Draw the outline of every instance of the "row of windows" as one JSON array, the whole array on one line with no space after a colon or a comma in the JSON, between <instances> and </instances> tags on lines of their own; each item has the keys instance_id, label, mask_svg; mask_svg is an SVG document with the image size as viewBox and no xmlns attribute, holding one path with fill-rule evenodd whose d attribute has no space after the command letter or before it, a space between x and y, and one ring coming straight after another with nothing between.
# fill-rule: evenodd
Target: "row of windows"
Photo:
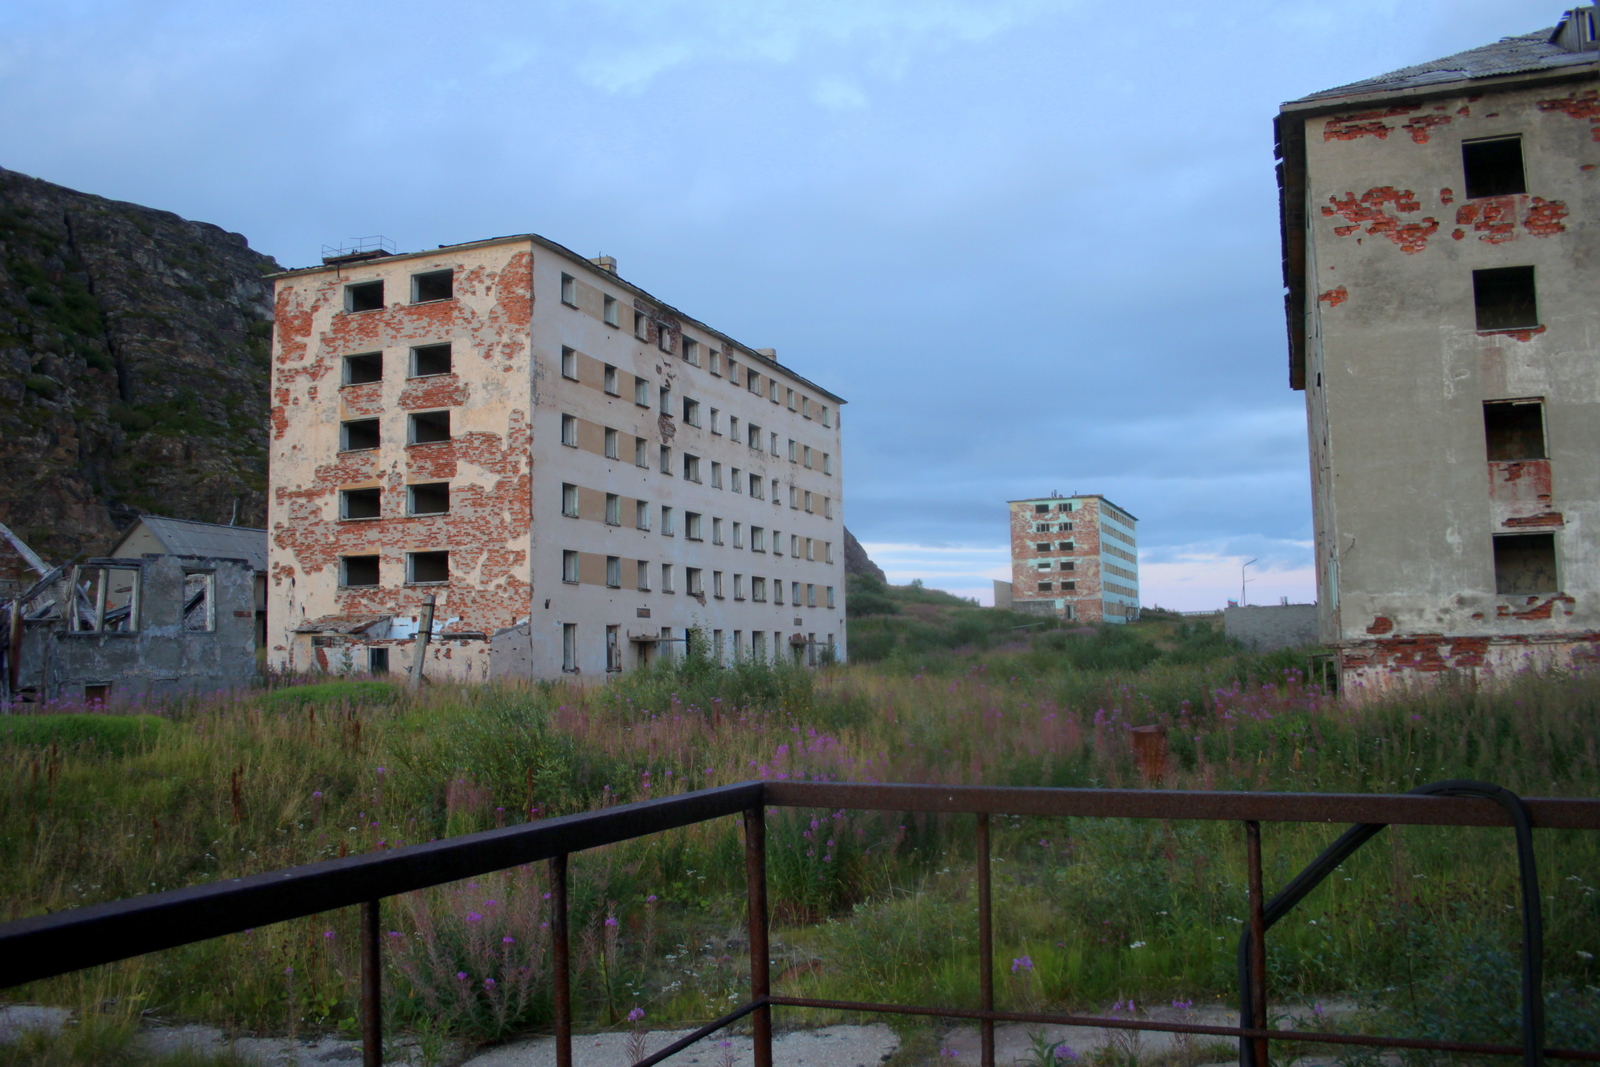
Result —
<instances>
[{"instance_id":1,"label":"row of windows","mask_svg":"<svg viewBox=\"0 0 1600 1067\"><path fill-rule=\"evenodd\" d=\"M741 662L748 658L765 662L768 657L767 631L751 631L747 647L743 630L731 630L731 645L725 650L723 629L712 629L708 645L701 645L706 639L705 631L697 628L686 630L683 639L674 638L672 626L662 626L659 638L647 643L659 647L662 658L670 660L676 658L676 645L681 642L690 655L703 653L715 666L726 666L730 652L734 662ZM828 633L820 643L815 633L794 635L798 640L788 642L795 660L800 661L804 648L806 661L814 667L820 661L832 662L836 657L834 634ZM607 672L619 672L623 669L622 628L615 623L605 626L605 660ZM579 623L563 623L563 671L570 673L579 673ZM785 644L783 631L771 631L773 654L778 654ZM383 669L387 672L387 650L384 650Z\"/></svg>"},{"instance_id":2,"label":"row of windows","mask_svg":"<svg viewBox=\"0 0 1600 1067\"><path fill-rule=\"evenodd\" d=\"M1036 515L1050 514L1052 508L1065 514L1074 510L1074 505L1072 501L1067 501L1054 505L1043 503L1034 505L1034 511Z\"/></svg>"},{"instance_id":3,"label":"row of windows","mask_svg":"<svg viewBox=\"0 0 1600 1067\"><path fill-rule=\"evenodd\" d=\"M1075 561L1067 561L1060 561L1058 566L1061 571L1075 571ZM1036 564L1036 569L1042 571L1047 571L1052 569L1056 565L1049 561L1043 561Z\"/></svg>"},{"instance_id":4,"label":"row of windows","mask_svg":"<svg viewBox=\"0 0 1600 1067\"><path fill-rule=\"evenodd\" d=\"M711 596L716 599L724 599L730 594L735 601L745 601L745 574L731 574L731 586L725 582L725 571L711 570L711 586L708 591L705 585L705 569L698 567L682 566L685 593L690 596ZM605 556L605 585L609 588L622 588L624 563L633 571L633 586L640 592L651 592L651 563L646 560L625 560L618 556ZM819 607L817 584L792 581L790 603L794 606ZM579 584L581 579L581 553L575 550L564 550L562 579L565 584ZM660 592L671 594L677 593L676 581L679 565L671 563L660 563ZM749 576L749 600L764 604L768 599L769 579L764 576ZM784 579L772 578L770 582L774 604L784 606ZM834 586L822 586L823 607L835 608Z\"/></svg>"},{"instance_id":5,"label":"row of windows","mask_svg":"<svg viewBox=\"0 0 1600 1067\"><path fill-rule=\"evenodd\" d=\"M422 551L405 553L405 582L409 585L434 585L448 583L450 579L449 551ZM376 587L381 584L381 560L378 554L341 556L339 560L339 585L350 588Z\"/></svg>"},{"instance_id":6,"label":"row of windows","mask_svg":"<svg viewBox=\"0 0 1600 1067\"><path fill-rule=\"evenodd\" d=\"M745 524L736 520L726 524L722 517L709 516L709 529L703 512L684 511L684 536L687 541L709 541L715 545L723 545L725 528L731 531L732 548L745 548ZM790 533L788 555L833 563L832 542ZM580 518L580 488L572 483L562 483L562 515L572 518ZM618 494L606 493L604 523L614 526L623 526L623 498ZM633 500L633 528L643 531L652 531L651 506L647 501ZM659 509L659 531L662 536L677 536L677 508L662 504ZM766 528L752 524L749 528L750 550L766 553L768 541ZM775 529L771 533L772 553L784 556L782 532Z\"/></svg>"},{"instance_id":7,"label":"row of windows","mask_svg":"<svg viewBox=\"0 0 1600 1067\"><path fill-rule=\"evenodd\" d=\"M453 299L453 272L450 268L413 274L410 278L410 302L416 304ZM346 312L362 312L385 308L385 281L379 280L348 284L344 291L344 308Z\"/></svg>"},{"instance_id":8,"label":"row of windows","mask_svg":"<svg viewBox=\"0 0 1600 1067\"><path fill-rule=\"evenodd\" d=\"M447 342L408 348L407 378L423 378L453 373L453 345ZM367 384L382 381L384 374L384 352L378 351L343 356L342 385Z\"/></svg>"},{"instance_id":9,"label":"row of windows","mask_svg":"<svg viewBox=\"0 0 1600 1067\"><path fill-rule=\"evenodd\" d=\"M1039 542L1035 543L1035 550L1039 552L1049 552L1053 551L1068 552L1075 551L1075 541L1062 541L1057 544L1050 542Z\"/></svg>"},{"instance_id":10,"label":"row of windows","mask_svg":"<svg viewBox=\"0 0 1600 1067\"><path fill-rule=\"evenodd\" d=\"M450 484L446 482L410 484L404 488L404 514L408 516L426 516L448 514L450 510ZM345 520L360 520L383 518L383 488L366 488L341 490L339 494L339 518Z\"/></svg>"},{"instance_id":11,"label":"row of windows","mask_svg":"<svg viewBox=\"0 0 1600 1067\"><path fill-rule=\"evenodd\" d=\"M450 442L452 435L450 410L410 413L407 417L406 444L411 445ZM365 418L341 422L339 450L345 452L375 450L381 447L381 431L379 418Z\"/></svg>"},{"instance_id":12,"label":"row of windows","mask_svg":"<svg viewBox=\"0 0 1600 1067\"><path fill-rule=\"evenodd\" d=\"M1037 584L1040 592L1051 592L1056 590L1056 584L1051 581L1042 581ZM1075 581L1063 581L1059 583L1060 591L1068 592L1075 591L1076 585Z\"/></svg>"},{"instance_id":13,"label":"row of windows","mask_svg":"<svg viewBox=\"0 0 1600 1067\"><path fill-rule=\"evenodd\" d=\"M725 373L730 384L739 385L740 365L714 346L706 345L652 317L645 311L635 309L633 326L636 339L649 342L653 321L656 327L656 344L661 351L670 355L677 354L680 340L682 359L691 366L702 367L702 348L709 358L705 361L712 375L722 377ZM815 418L825 426L832 426L830 409L789 387L783 386L774 378L747 367L744 380L745 389L757 395L766 395L774 403L784 403L789 409L808 419ZM573 275L561 274L561 297L563 304L576 309L578 305L577 282ZM620 312L617 297L602 295L602 319L609 326L620 327Z\"/></svg>"}]
</instances>

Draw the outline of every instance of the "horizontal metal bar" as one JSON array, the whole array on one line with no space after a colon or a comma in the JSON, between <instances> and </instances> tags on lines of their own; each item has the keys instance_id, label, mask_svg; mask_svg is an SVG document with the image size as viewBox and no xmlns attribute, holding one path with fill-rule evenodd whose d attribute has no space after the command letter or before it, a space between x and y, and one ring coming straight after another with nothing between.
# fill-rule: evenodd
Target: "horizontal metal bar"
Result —
<instances>
[{"instance_id":1,"label":"horizontal metal bar","mask_svg":"<svg viewBox=\"0 0 1600 1067\"><path fill-rule=\"evenodd\" d=\"M739 813L762 802L762 782L733 785L504 828L68 910L0 925L0 988L419 889Z\"/></svg>"},{"instance_id":2,"label":"horizontal metal bar","mask_svg":"<svg viewBox=\"0 0 1600 1067\"><path fill-rule=\"evenodd\" d=\"M945 1007L929 1007L791 997L775 995L765 999L773 1006L809 1007L836 1010L989 1020L997 1022L1025 1022L1129 1030L1181 1033L1240 1038L1259 1038L1306 1043L1342 1044L1518 1056L1523 1054L1522 1046L1487 1043L1434 1041L1396 1037L1262 1029L1044 1013L994 1011ZM1548 1048L1544 1053L1549 1058L1600 1061L1600 1051Z\"/></svg>"},{"instance_id":3,"label":"horizontal metal bar","mask_svg":"<svg viewBox=\"0 0 1600 1067\"><path fill-rule=\"evenodd\" d=\"M1324 823L1379 823L1407 825L1511 826L1508 814L1495 802L1478 798L1399 795L1039 788L785 781L766 783L766 804L778 806L1021 815ZM1524 798L1534 828L1600 829L1600 799Z\"/></svg>"},{"instance_id":4,"label":"horizontal metal bar","mask_svg":"<svg viewBox=\"0 0 1600 1067\"><path fill-rule=\"evenodd\" d=\"M632 1065L632 1067L649 1067L685 1049L765 1005L768 998L762 997L747 1003L734 1011L706 1025Z\"/></svg>"}]
</instances>

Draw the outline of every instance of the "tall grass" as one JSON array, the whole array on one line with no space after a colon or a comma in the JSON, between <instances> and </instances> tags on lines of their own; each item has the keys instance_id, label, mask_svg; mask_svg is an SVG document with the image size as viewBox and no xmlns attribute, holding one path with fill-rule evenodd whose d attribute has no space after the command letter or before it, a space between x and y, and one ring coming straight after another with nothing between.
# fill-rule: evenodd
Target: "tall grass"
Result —
<instances>
[{"instance_id":1,"label":"tall grass","mask_svg":"<svg viewBox=\"0 0 1600 1067\"><path fill-rule=\"evenodd\" d=\"M1454 684L1353 708L1304 684L1293 655L1246 657L1198 630L1173 629L1152 659L1132 634L1047 635L1006 653L965 652L822 670L715 669L702 661L629 674L607 687L438 687L419 694L372 682L341 682L143 707L160 725L114 732L35 726L0 732L0 880L10 918L746 779L805 779L1070 786L1141 785L1127 727L1163 724L1171 747L1164 788L1391 792L1443 777L1481 777L1530 795L1595 796L1600 787L1595 714L1600 678L1530 676L1491 691ZM996 821L996 952L1006 1004L1091 1005L1128 995L1226 996L1245 902L1241 831L1216 823L1004 819ZM769 833L779 986L838 998L973 1003L977 982L970 818L775 810ZM1271 935L1273 989L1301 995L1372 994L1374 1003L1421 1018L1462 952L1515 952L1515 881L1508 834L1409 827L1378 838ZM720 1015L748 978L742 930L742 839L731 818L573 857L576 999L585 1025L618 1026L637 1008L653 1026ZM549 1023L546 875L532 867L399 898L385 905L390 1019L485 1041ZM101 970L101 978L163 1015L281 1033L355 1027L354 915L333 913L181 948ZM1593 835L1539 833L1552 986L1581 1012L1592 1008L1600 930ZM1282 884L1342 828L1277 824L1266 829L1269 886ZM83 978L67 976L16 993L71 1004Z\"/></svg>"}]
</instances>

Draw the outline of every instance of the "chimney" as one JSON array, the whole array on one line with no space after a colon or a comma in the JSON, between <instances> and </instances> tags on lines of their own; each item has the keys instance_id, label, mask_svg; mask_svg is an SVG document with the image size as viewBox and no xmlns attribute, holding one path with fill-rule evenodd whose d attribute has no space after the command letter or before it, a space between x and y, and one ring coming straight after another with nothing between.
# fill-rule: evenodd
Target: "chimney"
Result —
<instances>
[{"instance_id":1,"label":"chimney","mask_svg":"<svg viewBox=\"0 0 1600 1067\"><path fill-rule=\"evenodd\" d=\"M759 348L755 350L756 354L772 360L776 360L777 353L775 348Z\"/></svg>"},{"instance_id":2,"label":"chimney","mask_svg":"<svg viewBox=\"0 0 1600 1067\"><path fill-rule=\"evenodd\" d=\"M614 275L617 275L617 262L615 258L610 256L601 255L588 260L601 269Z\"/></svg>"},{"instance_id":3,"label":"chimney","mask_svg":"<svg viewBox=\"0 0 1600 1067\"><path fill-rule=\"evenodd\" d=\"M1600 36L1596 36L1600 28L1600 7L1590 6L1566 11L1548 41L1569 52L1600 51Z\"/></svg>"}]
</instances>

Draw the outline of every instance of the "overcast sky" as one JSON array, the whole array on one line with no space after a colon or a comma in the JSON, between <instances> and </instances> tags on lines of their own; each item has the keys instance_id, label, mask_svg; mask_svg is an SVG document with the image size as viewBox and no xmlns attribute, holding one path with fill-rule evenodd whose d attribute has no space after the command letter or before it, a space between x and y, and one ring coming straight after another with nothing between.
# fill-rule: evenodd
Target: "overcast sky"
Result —
<instances>
[{"instance_id":1,"label":"overcast sky","mask_svg":"<svg viewBox=\"0 0 1600 1067\"><path fill-rule=\"evenodd\" d=\"M1238 593L1241 563L1256 556L1251 602L1314 599L1303 395L1288 390L1270 121L1280 101L1556 23L1562 0L1243 0L1139 5L1097 0L569 0L473 3L12 0L0 5L0 165L89 192L159 207L235 230L288 267L315 263L324 244L381 233L405 250L532 230L587 254L616 255L623 277L844 396L846 522L897 582L915 578L989 601L989 578L1008 577L1005 500L1059 492L1101 492L1139 518L1143 603L1207 609Z\"/></svg>"}]
</instances>

